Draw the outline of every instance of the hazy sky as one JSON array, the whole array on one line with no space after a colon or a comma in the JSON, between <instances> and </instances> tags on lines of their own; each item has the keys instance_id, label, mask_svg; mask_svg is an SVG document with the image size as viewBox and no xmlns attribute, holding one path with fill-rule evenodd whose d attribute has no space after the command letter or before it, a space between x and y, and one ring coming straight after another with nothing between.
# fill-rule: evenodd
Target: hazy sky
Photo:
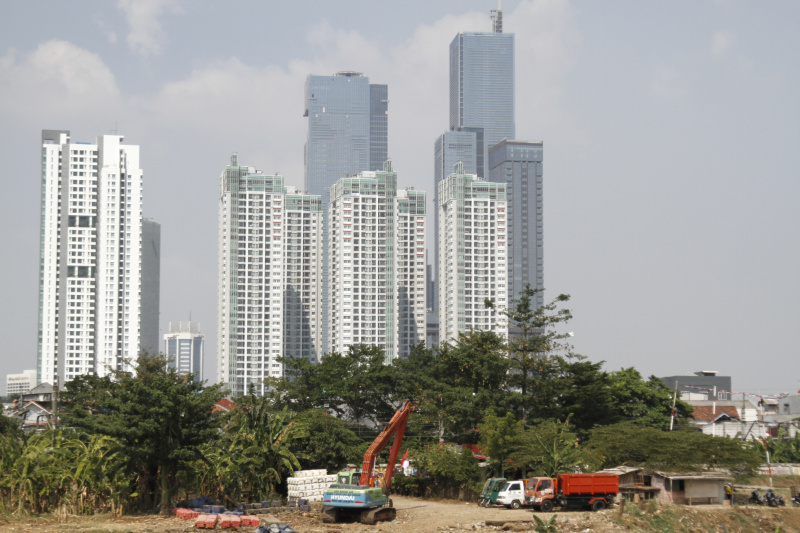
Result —
<instances>
[{"instance_id":1,"label":"hazy sky","mask_svg":"<svg viewBox=\"0 0 800 533\"><path fill-rule=\"evenodd\" d=\"M570 292L575 350L613 370L634 365L645 375L671 375L709 369L732 376L734 391L769 394L799 390L800 365L800 3L792 1L627 1L507 0L503 3L505 31L516 33L516 133L521 140L544 140L544 252L546 299ZM215 377L216 343L217 211L219 176L235 150L243 164L285 175L288 184L302 186L306 118L302 118L305 76L353 69L389 86L389 150L400 184L432 192L434 138L448 127L448 44L459 31L489 31L493 0L315 1L213 1L136 0L65 2L0 0L0 156L3 190L0 200L0 335L0 391L5 392L5 374L36 367L41 129L70 129L74 141L94 141L96 136L118 130L128 143L140 145L144 180L144 214L162 224L161 328L192 316L207 337L206 377Z\"/></svg>"}]
</instances>

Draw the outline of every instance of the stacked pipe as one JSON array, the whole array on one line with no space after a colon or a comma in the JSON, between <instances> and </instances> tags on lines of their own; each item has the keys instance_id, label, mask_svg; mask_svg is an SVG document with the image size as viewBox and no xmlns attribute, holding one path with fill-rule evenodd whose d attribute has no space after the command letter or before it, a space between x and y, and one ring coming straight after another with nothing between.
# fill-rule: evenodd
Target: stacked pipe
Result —
<instances>
[{"instance_id":1,"label":"stacked pipe","mask_svg":"<svg viewBox=\"0 0 800 533\"><path fill-rule=\"evenodd\" d=\"M336 475L327 475L326 470L301 470L295 472L293 477L287 479L289 501L300 500L306 500L309 502L318 502L322 501L323 491L336 481Z\"/></svg>"}]
</instances>

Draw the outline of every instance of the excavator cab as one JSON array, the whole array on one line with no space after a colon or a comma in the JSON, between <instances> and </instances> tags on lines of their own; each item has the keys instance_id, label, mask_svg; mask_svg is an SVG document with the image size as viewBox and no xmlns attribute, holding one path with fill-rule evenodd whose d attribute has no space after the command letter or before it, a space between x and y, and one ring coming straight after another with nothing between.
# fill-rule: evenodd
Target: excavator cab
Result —
<instances>
[{"instance_id":1,"label":"excavator cab","mask_svg":"<svg viewBox=\"0 0 800 533\"><path fill-rule=\"evenodd\" d=\"M360 471L342 471L337 474L337 484L346 484L359 485L361 473Z\"/></svg>"}]
</instances>

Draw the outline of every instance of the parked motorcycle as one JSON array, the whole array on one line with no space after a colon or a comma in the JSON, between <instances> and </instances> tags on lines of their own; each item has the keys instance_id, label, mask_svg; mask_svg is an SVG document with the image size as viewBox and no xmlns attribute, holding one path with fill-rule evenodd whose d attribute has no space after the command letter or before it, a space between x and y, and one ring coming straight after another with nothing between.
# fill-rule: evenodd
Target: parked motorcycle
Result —
<instances>
[{"instance_id":1,"label":"parked motorcycle","mask_svg":"<svg viewBox=\"0 0 800 533\"><path fill-rule=\"evenodd\" d=\"M771 488L765 494L764 498L768 506L772 507L776 507L785 506L785 500L781 494L775 494Z\"/></svg>"},{"instance_id":2,"label":"parked motorcycle","mask_svg":"<svg viewBox=\"0 0 800 533\"><path fill-rule=\"evenodd\" d=\"M758 489L752 490L752 492L750 497L748 501L749 504L760 505L764 505L766 502L765 497L759 493Z\"/></svg>"},{"instance_id":3,"label":"parked motorcycle","mask_svg":"<svg viewBox=\"0 0 800 533\"><path fill-rule=\"evenodd\" d=\"M800 494L797 495L791 498L791 500L794 506L800 506Z\"/></svg>"}]
</instances>

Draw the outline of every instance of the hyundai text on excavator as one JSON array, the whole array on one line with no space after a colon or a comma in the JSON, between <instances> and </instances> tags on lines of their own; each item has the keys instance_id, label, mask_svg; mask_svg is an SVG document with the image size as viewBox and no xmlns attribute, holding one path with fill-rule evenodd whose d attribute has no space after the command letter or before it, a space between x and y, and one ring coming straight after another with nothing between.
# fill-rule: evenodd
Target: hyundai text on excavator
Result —
<instances>
[{"instance_id":1,"label":"hyundai text on excavator","mask_svg":"<svg viewBox=\"0 0 800 533\"><path fill-rule=\"evenodd\" d=\"M389 489L411 410L411 404L407 399L392 418L388 424L368 448L364 456L361 472L340 472L337 476L337 483L333 483L323 494L323 522L330 523L356 519L363 524L374 524L379 521L388 521L396 518L396 511L393 507L392 500L388 498ZM380 486L375 487L374 465L378 456L388 443L394 437L383 481Z\"/></svg>"}]
</instances>

